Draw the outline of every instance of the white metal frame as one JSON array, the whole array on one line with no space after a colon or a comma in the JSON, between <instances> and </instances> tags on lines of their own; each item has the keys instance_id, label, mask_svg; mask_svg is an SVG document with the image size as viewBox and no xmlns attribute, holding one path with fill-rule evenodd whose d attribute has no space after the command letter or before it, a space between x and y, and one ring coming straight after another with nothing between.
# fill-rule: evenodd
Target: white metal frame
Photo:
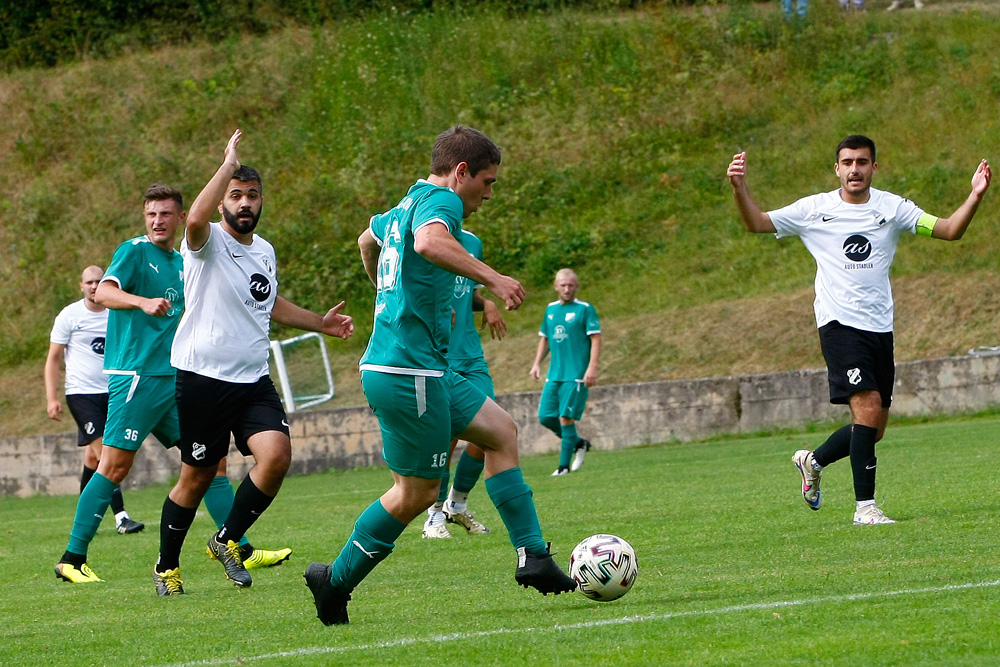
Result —
<instances>
[{"instance_id":1,"label":"white metal frame","mask_svg":"<svg viewBox=\"0 0 1000 667\"><path fill-rule=\"evenodd\" d=\"M279 341L271 341L270 345L282 392L282 396L286 412L291 414L299 410L326 402L333 398L335 394L334 383L324 337L317 333L311 332L296 337ZM326 393L296 397L293 393L284 357L283 347L312 338L318 341L326 376L328 389Z\"/></svg>"}]
</instances>

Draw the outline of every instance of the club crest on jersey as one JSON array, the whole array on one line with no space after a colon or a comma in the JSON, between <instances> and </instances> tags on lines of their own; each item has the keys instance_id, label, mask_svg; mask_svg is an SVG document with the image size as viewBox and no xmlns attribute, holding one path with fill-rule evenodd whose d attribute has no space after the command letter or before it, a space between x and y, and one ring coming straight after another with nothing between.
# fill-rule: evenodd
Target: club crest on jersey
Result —
<instances>
[{"instance_id":1,"label":"club crest on jersey","mask_svg":"<svg viewBox=\"0 0 1000 667\"><path fill-rule=\"evenodd\" d=\"M885 217L879 214L875 214L875 220L876 224L880 227L884 225L887 221Z\"/></svg>"},{"instance_id":2,"label":"club crest on jersey","mask_svg":"<svg viewBox=\"0 0 1000 667\"><path fill-rule=\"evenodd\" d=\"M180 295L178 291L171 287L164 292L164 298L170 302L171 306L166 315L166 316L170 317L179 313L181 309L177 304L180 300Z\"/></svg>"},{"instance_id":3,"label":"club crest on jersey","mask_svg":"<svg viewBox=\"0 0 1000 667\"><path fill-rule=\"evenodd\" d=\"M871 254L871 242L865 237L861 235L850 235L843 244L844 255L853 262L862 262L868 259Z\"/></svg>"},{"instance_id":4,"label":"club crest on jersey","mask_svg":"<svg viewBox=\"0 0 1000 667\"><path fill-rule=\"evenodd\" d=\"M847 371L847 378L851 385L858 385L861 380L861 372L859 368L854 368Z\"/></svg>"},{"instance_id":5,"label":"club crest on jersey","mask_svg":"<svg viewBox=\"0 0 1000 667\"><path fill-rule=\"evenodd\" d=\"M192 457L197 460L203 460L205 457L207 449L206 445L200 443L194 442L192 446Z\"/></svg>"},{"instance_id":6,"label":"club crest on jersey","mask_svg":"<svg viewBox=\"0 0 1000 667\"><path fill-rule=\"evenodd\" d=\"M462 276L456 276L454 288L454 298L459 299L463 297L472 291L472 281Z\"/></svg>"},{"instance_id":7,"label":"club crest on jersey","mask_svg":"<svg viewBox=\"0 0 1000 667\"><path fill-rule=\"evenodd\" d=\"M256 301L261 302L266 301L269 297L271 293L271 284L267 276L259 273L253 273L250 278L249 288L251 294Z\"/></svg>"},{"instance_id":8,"label":"club crest on jersey","mask_svg":"<svg viewBox=\"0 0 1000 667\"><path fill-rule=\"evenodd\" d=\"M98 355L103 356L105 352L105 337L98 337L91 340L90 346L93 352Z\"/></svg>"},{"instance_id":9,"label":"club crest on jersey","mask_svg":"<svg viewBox=\"0 0 1000 667\"><path fill-rule=\"evenodd\" d=\"M572 323L575 319L576 313L574 312L568 312L565 317L565 321L568 325L568 323Z\"/></svg>"}]
</instances>

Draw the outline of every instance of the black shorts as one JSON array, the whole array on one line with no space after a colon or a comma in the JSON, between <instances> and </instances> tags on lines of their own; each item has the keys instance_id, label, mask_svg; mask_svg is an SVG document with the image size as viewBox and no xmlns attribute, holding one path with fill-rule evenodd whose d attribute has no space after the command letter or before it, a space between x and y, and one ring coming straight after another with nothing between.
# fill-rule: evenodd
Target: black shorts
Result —
<instances>
[{"instance_id":1,"label":"black shorts","mask_svg":"<svg viewBox=\"0 0 1000 667\"><path fill-rule=\"evenodd\" d=\"M78 446L85 446L98 439L103 438L108 410L108 393L100 394L74 394L66 396L67 405L78 426Z\"/></svg>"},{"instance_id":2,"label":"black shorts","mask_svg":"<svg viewBox=\"0 0 1000 667\"><path fill-rule=\"evenodd\" d=\"M209 467L217 465L228 453L231 434L239 451L245 456L251 455L246 441L257 432L278 431L288 435L289 431L286 415L270 377L265 376L253 383L234 383L211 378L187 371L177 370L176 397L181 436L179 445L183 462L195 467Z\"/></svg>"},{"instance_id":3,"label":"black shorts","mask_svg":"<svg viewBox=\"0 0 1000 667\"><path fill-rule=\"evenodd\" d=\"M819 333L822 351L827 363L831 404L849 404L850 396L861 391L872 390L879 391L883 408L890 408L894 379L893 333L889 332L880 333L864 331L833 321L819 328Z\"/></svg>"}]
</instances>

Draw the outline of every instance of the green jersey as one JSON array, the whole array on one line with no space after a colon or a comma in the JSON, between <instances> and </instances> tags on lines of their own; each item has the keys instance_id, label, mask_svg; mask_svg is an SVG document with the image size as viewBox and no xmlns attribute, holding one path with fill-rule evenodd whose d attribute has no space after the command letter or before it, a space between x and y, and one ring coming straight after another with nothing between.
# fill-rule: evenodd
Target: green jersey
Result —
<instances>
[{"instance_id":1,"label":"green jersey","mask_svg":"<svg viewBox=\"0 0 1000 667\"><path fill-rule=\"evenodd\" d=\"M601 333L598 316L594 307L589 303L576 299L567 305L558 300L547 305L539 335L548 339L551 356L547 379L554 381L573 381L582 379L590 360L591 343L590 336Z\"/></svg>"},{"instance_id":2,"label":"green jersey","mask_svg":"<svg viewBox=\"0 0 1000 667\"><path fill-rule=\"evenodd\" d=\"M166 315L159 317L148 315L140 309L109 309L108 326L105 353L105 370L144 375L173 375L175 370L170 363L171 343L184 306L183 276L183 261L180 254L173 249L165 250L153 243L144 235L122 243L117 249L102 280L114 282L125 292L147 298L165 298L172 304Z\"/></svg>"},{"instance_id":3,"label":"green jersey","mask_svg":"<svg viewBox=\"0 0 1000 667\"><path fill-rule=\"evenodd\" d=\"M371 218L369 229L381 248L378 260L377 281L373 330L368 346L360 362L361 369L411 375L441 376L448 367L447 357L450 334L455 274L433 264L414 251L414 234L425 225L442 223L457 239L461 234L463 207L461 199L450 188L437 186L421 178L395 208Z\"/></svg>"},{"instance_id":4,"label":"green jersey","mask_svg":"<svg viewBox=\"0 0 1000 667\"><path fill-rule=\"evenodd\" d=\"M455 312L454 326L452 330L448 352L449 362L483 359L483 350L480 336L475 324L475 316L473 310L473 294L478 285L472 280L463 276L455 275L452 307ZM483 246L479 238L467 230L462 230L459 240L464 248L476 259L483 260Z\"/></svg>"}]
</instances>

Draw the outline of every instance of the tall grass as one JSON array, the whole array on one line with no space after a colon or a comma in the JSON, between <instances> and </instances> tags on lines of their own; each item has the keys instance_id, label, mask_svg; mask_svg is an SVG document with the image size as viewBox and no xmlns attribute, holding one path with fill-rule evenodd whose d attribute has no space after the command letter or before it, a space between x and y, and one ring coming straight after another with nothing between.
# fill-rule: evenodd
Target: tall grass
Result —
<instances>
[{"instance_id":1,"label":"tall grass","mask_svg":"<svg viewBox=\"0 0 1000 667\"><path fill-rule=\"evenodd\" d=\"M191 199L215 169L232 128L244 128L243 157L264 174L266 207L260 230L278 249L282 294L317 309L346 297L360 317L373 296L358 259L355 240L371 214L394 204L414 179L426 175L433 136L457 121L477 126L494 136L506 151L495 199L467 223L483 237L488 259L543 294L556 268L573 264L604 297L602 315L612 318L800 288L811 283L812 262L798 244L753 239L738 226L723 172L730 156L742 147L749 151L751 188L765 207L780 206L803 194L834 187L832 149L847 132L869 133L880 146L878 186L908 195L934 214L947 215L963 200L975 163L1000 145L995 109L1000 98L1000 62L994 56L999 17L991 12L896 13L847 16L818 2L808 25L786 24L772 6L735 3L731 7L509 16L485 7L412 16L392 15L182 48L175 47L47 71L19 70L0 77L0 241L6 256L0 267L5 333L0 342L0 365L42 356L53 315L75 296L76 273L88 262L106 263L118 242L141 231L140 194L154 180L175 184ZM984 230L997 209L991 196L961 252L946 244L905 243L897 261L897 273L962 272L992 266L1000 240ZM532 329L539 301L517 327ZM346 348L355 352L364 342L364 331Z\"/></svg>"}]
</instances>

